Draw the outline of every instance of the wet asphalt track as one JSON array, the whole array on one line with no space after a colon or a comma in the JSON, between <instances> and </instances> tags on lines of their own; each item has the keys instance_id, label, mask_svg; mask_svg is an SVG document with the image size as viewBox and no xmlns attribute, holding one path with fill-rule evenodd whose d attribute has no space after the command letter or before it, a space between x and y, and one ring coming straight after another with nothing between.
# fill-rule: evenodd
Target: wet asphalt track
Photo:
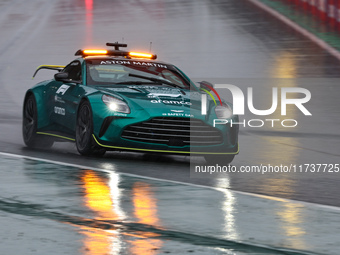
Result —
<instances>
[{"instance_id":1,"label":"wet asphalt track","mask_svg":"<svg viewBox=\"0 0 340 255\"><path fill-rule=\"evenodd\" d=\"M231 82L243 88L251 86L259 89L259 98L264 101L264 94L270 96L265 86L299 86L308 88L312 94L312 99L308 104L308 109L313 113L313 117L305 117L292 110L290 117L295 117L300 123L297 129L267 128L261 129L241 128L240 141L240 153L233 162L235 166L263 164L268 163L275 165L297 163L339 163L340 134L338 128L340 107L338 98L339 90L340 62L323 50L290 28L245 1L199 1L191 2L171 1L154 3L140 1L122 2L111 6L111 1L95 1L92 12L86 1L57 1L51 2L34 0L28 7L23 1L1 1L1 21L0 55L1 117L0 147L2 151L75 163L84 163L95 166L109 163L119 172L130 172L144 175L214 186L218 185L217 181L204 179L189 179L189 158L167 156L161 157L129 153L109 153L104 159L88 159L78 156L73 144L62 144L49 151L33 151L24 147L21 136L21 112L22 102L25 91L39 81L50 78L52 74L48 71L42 71L34 81L30 79L36 67L42 64L65 64L72 60L76 49L88 46L101 46L107 41L124 40L134 49L149 50L149 41L153 42L152 50L157 53L160 59L174 63L196 80L207 80L218 83ZM332 205L340 205L340 201L336 195L339 174L331 173L303 174L229 174L229 188L244 191ZM196 162L205 162L199 157Z\"/></svg>"},{"instance_id":2,"label":"wet asphalt track","mask_svg":"<svg viewBox=\"0 0 340 255\"><path fill-rule=\"evenodd\" d=\"M291 109L290 113L301 123L297 129L287 131L281 128L255 130L248 128L240 129L240 153L232 164L236 166L265 164L340 163L339 94L340 62L310 41L264 12L243 0L217 1L154 1L124 1L113 4L106 0L94 1L92 10L90 1L72 0L45 1L32 0L28 6L26 0L0 1L0 110L0 151L105 169L120 172L230 189L328 205L340 206L339 191L339 173L245 174L228 174L224 180L201 178L190 178L189 169L190 163L188 158L175 156L159 156L143 154L111 152L101 159L85 158L78 155L73 144L59 144L49 151L30 150L24 147L21 136L21 110L23 97L26 90L37 82L52 77L48 71L41 72L33 82L31 77L36 67L42 64L65 64L72 60L76 49L88 46L100 46L109 41L123 41L129 44L130 49L149 50L149 42L152 41L152 51L156 52L160 59L174 63L196 80L208 80L212 82L234 83L244 89L249 86L258 86L261 93L259 97L264 98L266 83L282 86L300 86L308 88L313 95L308 107L314 116L308 118ZM195 163L204 164L204 159L194 158ZM30 177L24 183L30 186Z\"/></svg>"}]
</instances>

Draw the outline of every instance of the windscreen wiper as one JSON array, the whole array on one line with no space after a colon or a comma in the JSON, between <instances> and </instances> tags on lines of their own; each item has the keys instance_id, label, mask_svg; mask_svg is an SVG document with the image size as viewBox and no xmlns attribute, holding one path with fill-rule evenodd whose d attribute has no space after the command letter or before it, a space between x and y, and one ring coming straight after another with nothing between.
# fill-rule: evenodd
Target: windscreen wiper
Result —
<instances>
[{"instance_id":1,"label":"windscreen wiper","mask_svg":"<svg viewBox=\"0 0 340 255\"><path fill-rule=\"evenodd\" d=\"M159 83L160 82L154 83L156 82L150 82L134 81L126 81L122 82L114 83L114 85L120 84L137 85L144 85L149 84L158 85Z\"/></svg>"}]
</instances>

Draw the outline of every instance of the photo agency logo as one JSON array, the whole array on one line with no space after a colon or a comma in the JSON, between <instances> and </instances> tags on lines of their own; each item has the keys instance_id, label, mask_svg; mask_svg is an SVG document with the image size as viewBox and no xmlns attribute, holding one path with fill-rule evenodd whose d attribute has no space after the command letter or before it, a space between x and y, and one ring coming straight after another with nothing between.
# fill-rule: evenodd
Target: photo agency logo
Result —
<instances>
[{"instance_id":1,"label":"photo agency logo","mask_svg":"<svg viewBox=\"0 0 340 255\"><path fill-rule=\"evenodd\" d=\"M267 116L272 114L277 110L279 103L279 88L276 87L272 88L272 104L269 109L261 110L254 108L254 95L252 86L247 88L247 98L240 88L234 85L228 84L213 84L206 82L200 82L201 90L205 92L201 96L201 115L207 115L208 101L206 96L210 96L215 102L217 111L216 112L218 118L213 121L214 128L217 125L230 124L231 126L236 125L246 126L254 128L263 127L267 123L273 127L279 123L284 127L290 128L298 126L298 121L295 119L272 119L268 118L262 119L254 119L244 120L241 122L234 122L231 115L237 115L241 116L245 114L245 107L247 106L249 111L256 116ZM294 105L306 116L310 116L312 115L307 109L304 104L310 101L311 97L310 91L304 88L296 87L282 87L280 91L281 116L287 116L287 105ZM232 94L233 104L232 110L227 104L223 103L219 94L215 89L226 89ZM214 93L217 97L219 102L217 103L212 93ZM294 95L296 98L288 97L288 94ZM248 104L244 104L246 100Z\"/></svg>"}]
</instances>

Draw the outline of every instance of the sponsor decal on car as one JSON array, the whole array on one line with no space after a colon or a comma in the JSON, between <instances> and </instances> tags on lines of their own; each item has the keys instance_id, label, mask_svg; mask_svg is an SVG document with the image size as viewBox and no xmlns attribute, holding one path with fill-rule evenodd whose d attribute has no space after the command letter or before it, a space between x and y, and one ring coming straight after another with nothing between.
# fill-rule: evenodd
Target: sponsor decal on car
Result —
<instances>
[{"instance_id":1,"label":"sponsor decal on car","mask_svg":"<svg viewBox=\"0 0 340 255\"><path fill-rule=\"evenodd\" d=\"M71 86L65 85L61 85L61 87L59 87L59 88L56 92L56 94L59 94L64 95L69 88Z\"/></svg>"},{"instance_id":2,"label":"sponsor decal on car","mask_svg":"<svg viewBox=\"0 0 340 255\"><path fill-rule=\"evenodd\" d=\"M131 65L148 66L164 68L168 68L167 65L157 63L147 62L136 61L118 60L107 60L105 61L101 61L100 64L103 65L112 65L116 64L125 65Z\"/></svg>"},{"instance_id":3,"label":"sponsor decal on car","mask_svg":"<svg viewBox=\"0 0 340 255\"><path fill-rule=\"evenodd\" d=\"M169 105L192 105L192 103L188 101L188 102L183 101L167 100L151 100L151 103L155 103L156 104L161 103Z\"/></svg>"},{"instance_id":4,"label":"sponsor decal on car","mask_svg":"<svg viewBox=\"0 0 340 255\"><path fill-rule=\"evenodd\" d=\"M56 114L65 116L66 113L65 108L63 108L55 106L54 109L54 113Z\"/></svg>"}]
</instances>

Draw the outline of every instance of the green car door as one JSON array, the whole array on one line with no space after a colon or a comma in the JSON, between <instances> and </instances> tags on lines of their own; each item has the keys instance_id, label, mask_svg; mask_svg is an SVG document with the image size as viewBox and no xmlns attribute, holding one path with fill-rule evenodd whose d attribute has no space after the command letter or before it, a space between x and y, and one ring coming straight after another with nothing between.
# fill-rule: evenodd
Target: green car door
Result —
<instances>
[{"instance_id":1,"label":"green car door","mask_svg":"<svg viewBox=\"0 0 340 255\"><path fill-rule=\"evenodd\" d=\"M64 130L59 130L67 133L74 134L76 119L77 108L79 103L80 98L84 91L82 83L82 70L80 61L76 60L65 67L65 68L61 73L68 73L68 79L75 82L69 82L55 81L54 83L55 85L51 87L50 91L52 99L51 109L51 115L53 122L57 124L60 128L64 128Z\"/></svg>"}]
</instances>

